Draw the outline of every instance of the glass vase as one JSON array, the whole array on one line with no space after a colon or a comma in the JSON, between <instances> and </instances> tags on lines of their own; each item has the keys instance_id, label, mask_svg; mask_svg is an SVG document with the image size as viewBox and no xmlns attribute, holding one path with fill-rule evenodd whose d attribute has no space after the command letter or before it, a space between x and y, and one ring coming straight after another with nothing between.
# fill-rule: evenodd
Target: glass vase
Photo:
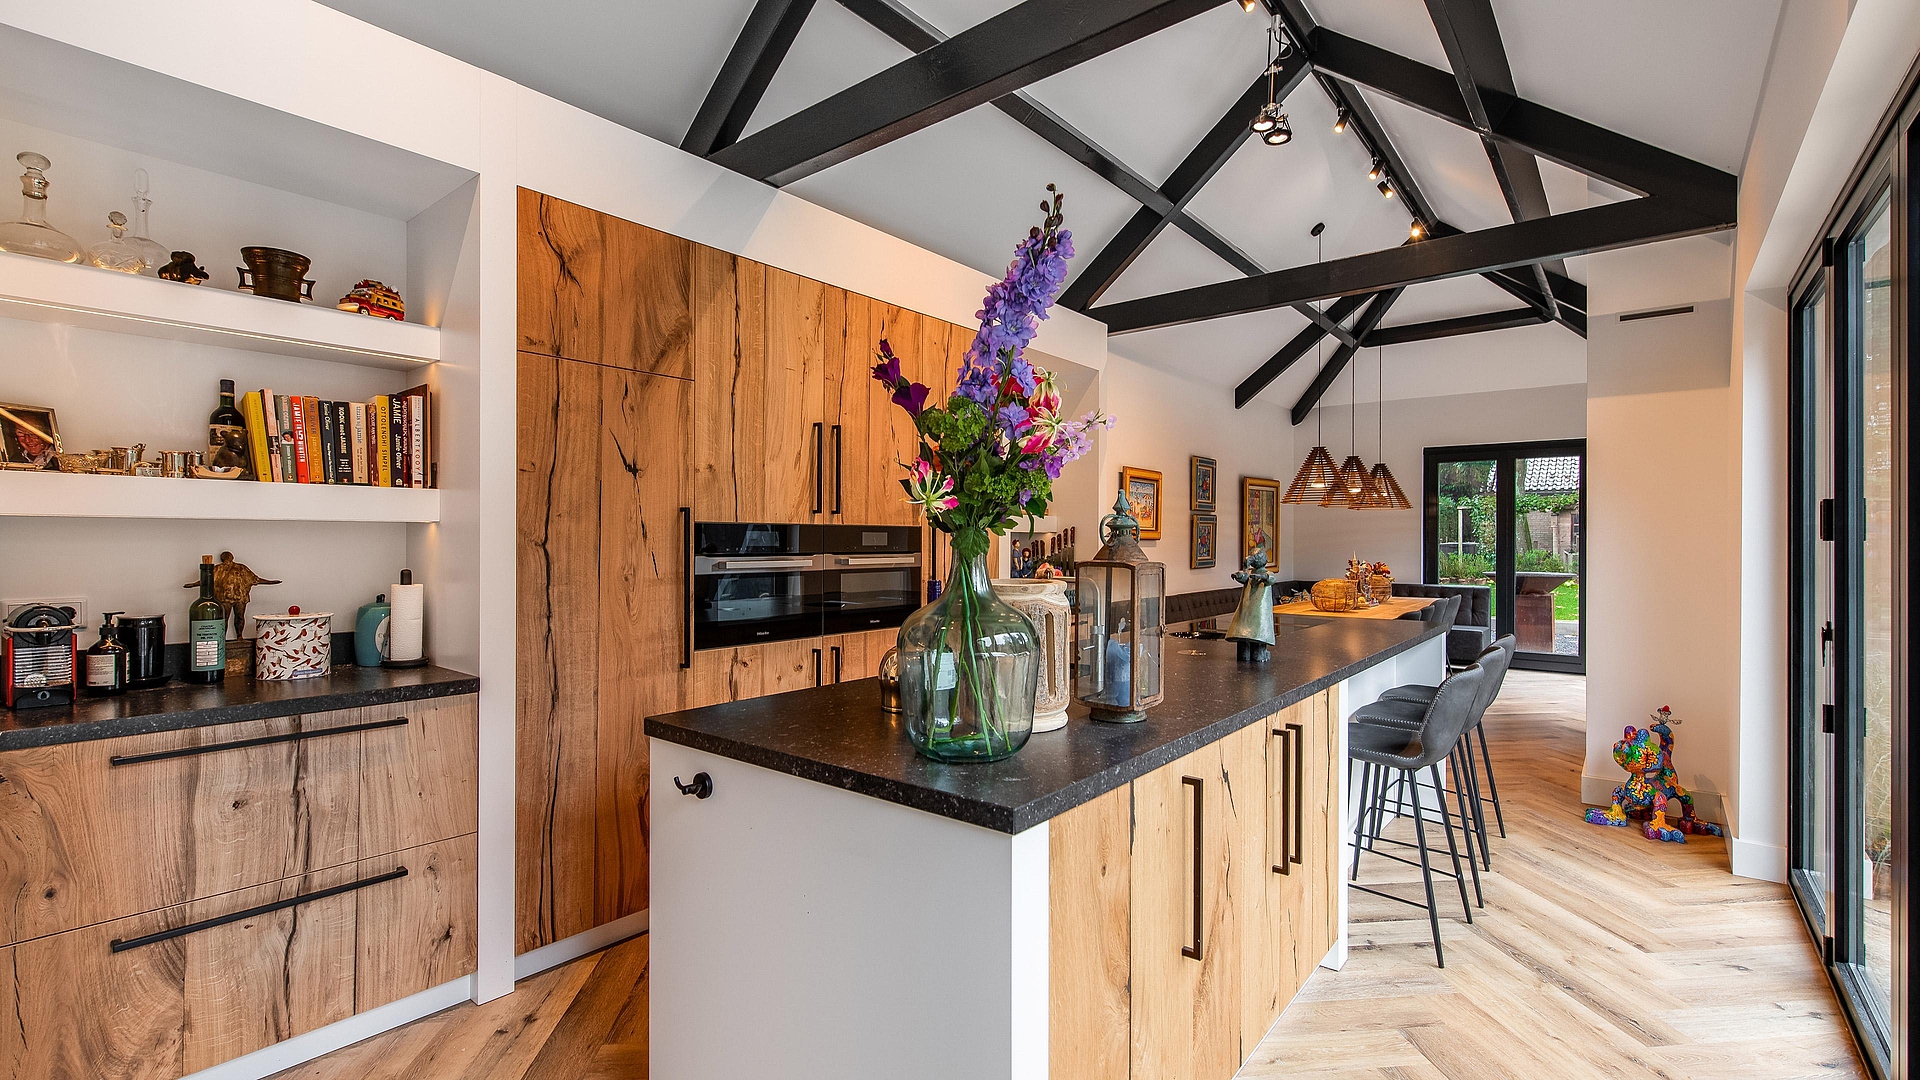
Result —
<instances>
[{"instance_id":1,"label":"glass vase","mask_svg":"<svg viewBox=\"0 0 1920 1080\"><path fill-rule=\"evenodd\" d=\"M956 536L954 568L940 596L913 614L901 629L899 660L902 707L910 742L924 755L940 761L993 761L1009 757L1026 744L1033 731L1040 642L1028 617L993 594L986 559L984 535L974 540Z\"/></svg>"}]
</instances>

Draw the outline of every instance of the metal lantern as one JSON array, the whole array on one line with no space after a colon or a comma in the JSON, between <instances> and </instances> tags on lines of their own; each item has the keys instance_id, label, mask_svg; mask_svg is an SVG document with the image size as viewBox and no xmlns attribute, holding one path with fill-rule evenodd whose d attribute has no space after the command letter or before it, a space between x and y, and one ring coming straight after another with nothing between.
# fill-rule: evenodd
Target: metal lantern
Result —
<instances>
[{"instance_id":1,"label":"metal lantern","mask_svg":"<svg viewBox=\"0 0 1920 1080\"><path fill-rule=\"evenodd\" d=\"M1148 560L1138 543L1138 522L1130 515L1130 503L1123 490L1116 500L1113 513L1101 521L1102 547L1094 559L1081 561L1077 567L1075 627L1075 700L1091 709L1093 720L1121 723L1143 721L1146 710L1164 700L1162 649L1164 628L1165 565Z\"/></svg>"}]
</instances>

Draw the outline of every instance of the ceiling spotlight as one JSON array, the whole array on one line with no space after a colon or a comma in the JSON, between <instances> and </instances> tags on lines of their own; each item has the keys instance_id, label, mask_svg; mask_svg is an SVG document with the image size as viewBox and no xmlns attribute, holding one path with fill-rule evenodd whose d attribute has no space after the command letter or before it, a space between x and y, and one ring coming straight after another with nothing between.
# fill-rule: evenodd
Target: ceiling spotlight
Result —
<instances>
[{"instance_id":1,"label":"ceiling spotlight","mask_svg":"<svg viewBox=\"0 0 1920 1080\"><path fill-rule=\"evenodd\" d=\"M1289 142L1293 136L1287 115L1282 114L1278 116L1276 126L1262 134L1263 140L1269 145L1282 145Z\"/></svg>"},{"instance_id":2,"label":"ceiling spotlight","mask_svg":"<svg viewBox=\"0 0 1920 1080\"><path fill-rule=\"evenodd\" d=\"M1344 134L1350 121L1348 113L1343 109L1338 112L1332 131L1336 134Z\"/></svg>"},{"instance_id":3,"label":"ceiling spotlight","mask_svg":"<svg viewBox=\"0 0 1920 1080\"><path fill-rule=\"evenodd\" d=\"M1240 0L1241 5L1246 12L1252 12L1258 4L1258 0Z\"/></svg>"},{"instance_id":4,"label":"ceiling spotlight","mask_svg":"<svg viewBox=\"0 0 1920 1080\"><path fill-rule=\"evenodd\" d=\"M1366 177L1371 181L1378 181L1384 176L1384 167L1382 163L1379 159L1374 159Z\"/></svg>"},{"instance_id":5,"label":"ceiling spotlight","mask_svg":"<svg viewBox=\"0 0 1920 1080\"><path fill-rule=\"evenodd\" d=\"M1425 233L1425 229L1420 221L1415 220L1410 224L1409 235L1410 240L1418 240L1424 237Z\"/></svg>"},{"instance_id":6,"label":"ceiling spotlight","mask_svg":"<svg viewBox=\"0 0 1920 1080\"><path fill-rule=\"evenodd\" d=\"M1384 198L1391 199L1395 197L1396 193L1390 179L1386 178L1382 178L1376 185Z\"/></svg>"},{"instance_id":7,"label":"ceiling spotlight","mask_svg":"<svg viewBox=\"0 0 1920 1080\"><path fill-rule=\"evenodd\" d=\"M1277 129L1280 125L1283 119L1277 104L1270 103L1262 107L1258 115L1251 124L1251 129L1254 133L1264 135Z\"/></svg>"}]
</instances>

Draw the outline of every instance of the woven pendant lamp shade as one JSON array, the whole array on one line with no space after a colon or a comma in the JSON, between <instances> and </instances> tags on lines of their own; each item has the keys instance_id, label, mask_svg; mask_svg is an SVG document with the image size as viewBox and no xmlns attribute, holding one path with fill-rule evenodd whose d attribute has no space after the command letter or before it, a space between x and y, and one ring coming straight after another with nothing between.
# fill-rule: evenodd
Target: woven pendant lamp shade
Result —
<instances>
[{"instance_id":1,"label":"woven pendant lamp shade","mask_svg":"<svg viewBox=\"0 0 1920 1080\"><path fill-rule=\"evenodd\" d=\"M1326 494L1337 489L1340 481L1339 472L1327 448L1323 446L1314 446L1280 501L1289 504L1298 504L1321 501Z\"/></svg>"},{"instance_id":2,"label":"woven pendant lamp shade","mask_svg":"<svg viewBox=\"0 0 1920 1080\"><path fill-rule=\"evenodd\" d=\"M1365 509L1365 498L1370 488L1368 468L1357 454L1351 454L1340 464L1337 480L1320 501L1322 507L1346 506L1353 509Z\"/></svg>"},{"instance_id":3,"label":"woven pendant lamp shade","mask_svg":"<svg viewBox=\"0 0 1920 1080\"><path fill-rule=\"evenodd\" d=\"M1370 507L1406 510L1411 508L1411 502L1385 463L1380 461L1373 468L1369 477L1370 495L1375 501L1369 503Z\"/></svg>"}]
</instances>

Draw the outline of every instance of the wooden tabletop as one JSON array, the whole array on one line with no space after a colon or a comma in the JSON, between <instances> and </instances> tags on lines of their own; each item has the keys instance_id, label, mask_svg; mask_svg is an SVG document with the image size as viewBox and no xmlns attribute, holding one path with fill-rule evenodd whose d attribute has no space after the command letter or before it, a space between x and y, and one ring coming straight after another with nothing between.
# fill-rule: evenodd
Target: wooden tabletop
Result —
<instances>
[{"instance_id":1,"label":"wooden tabletop","mask_svg":"<svg viewBox=\"0 0 1920 1080\"><path fill-rule=\"evenodd\" d=\"M1275 615L1290 615L1339 618L1396 619L1411 612L1418 611L1436 602L1436 598L1426 597L1392 597L1373 607L1344 612L1331 612L1318 609L1309 601L1299 601L1274 606Z\"/></svg>"}]
</instances>

